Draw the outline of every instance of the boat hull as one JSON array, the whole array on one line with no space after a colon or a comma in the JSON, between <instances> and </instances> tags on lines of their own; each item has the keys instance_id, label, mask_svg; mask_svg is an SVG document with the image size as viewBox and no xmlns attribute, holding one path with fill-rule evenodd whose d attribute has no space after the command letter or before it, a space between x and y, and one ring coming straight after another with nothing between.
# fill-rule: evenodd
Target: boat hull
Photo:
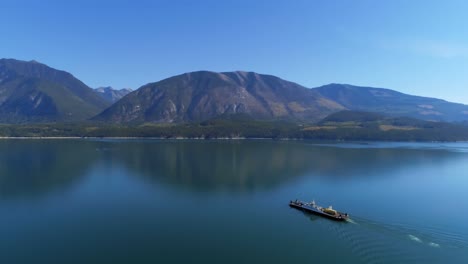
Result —
<instances>
[{"instance_id":1,"label":"boat hull","mask_svg":"<svg viewBox=\"0 0 468 264\"><path fill-rule=\"evenodd\" d=\"M305 203L291 201L289 204L290 207L295 208L300 210L318 215L337 221L345 221L349 218L346 214L338 213L338 215L331 215L324 212L317 208Z\"/></svg>"}]
</instances>

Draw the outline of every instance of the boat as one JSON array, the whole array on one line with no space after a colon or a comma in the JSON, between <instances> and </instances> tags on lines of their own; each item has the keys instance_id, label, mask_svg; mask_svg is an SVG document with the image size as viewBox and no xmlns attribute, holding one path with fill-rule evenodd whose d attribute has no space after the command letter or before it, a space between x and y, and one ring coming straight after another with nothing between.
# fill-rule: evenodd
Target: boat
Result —
<instances>
[{"instance_id":1,"label":"boat","mask_svg":"<svg viewBox=\"0 0 468 264\"><path fill-rule=\"evenodd\" d=\"M294 201L290 201L289 206L297 209L316 214L317 215L323 216L328 218L331 219L339 221L346 221L349 217L348 213L343 213L333 209L332 206L330 206L326 208L316 205L315 201L309 202L298 201L297 199Z\"/></svg>"}]
</instances>

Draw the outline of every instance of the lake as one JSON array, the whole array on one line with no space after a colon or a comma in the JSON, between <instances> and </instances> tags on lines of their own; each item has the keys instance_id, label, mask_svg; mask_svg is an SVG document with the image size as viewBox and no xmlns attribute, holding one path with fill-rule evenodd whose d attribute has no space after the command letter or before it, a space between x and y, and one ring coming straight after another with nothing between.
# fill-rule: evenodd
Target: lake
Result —
<instances>
[{"instance_id":1,"label":"lake","mask_svg":"<svg viewBox=\"0 0 468 264\"><path fill-rule=\"evenodd\" d=\"M0 140L0 263L279 263L468 263L468 143L335 143L303 141L239 140L212 141L198 140L70 140ZM287 202L296 199L311 201L349 213L351 218L350 222L336 222L290 208Z\"/></svg>"}]
</instances>

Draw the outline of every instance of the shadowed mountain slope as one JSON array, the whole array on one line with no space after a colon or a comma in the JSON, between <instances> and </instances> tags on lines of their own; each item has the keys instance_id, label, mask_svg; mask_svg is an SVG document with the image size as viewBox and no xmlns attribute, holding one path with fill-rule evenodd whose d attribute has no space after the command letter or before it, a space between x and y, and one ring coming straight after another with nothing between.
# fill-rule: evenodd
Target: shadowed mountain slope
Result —
<instances>
[{"instance_id":1,"label":"shadowed mountain slope","mask_svg":"<svg viewBox=\"0 0 468 264\"><path fill-rule=\"evenodd\" d=\"M57 70L35 61L22 61L11 59L0 59L0 122L9 123L32 122L67 121L78 121L87 119L97 114L110 104L97 95L94 91L68 72Z\"/></svg>"}]
</instances>

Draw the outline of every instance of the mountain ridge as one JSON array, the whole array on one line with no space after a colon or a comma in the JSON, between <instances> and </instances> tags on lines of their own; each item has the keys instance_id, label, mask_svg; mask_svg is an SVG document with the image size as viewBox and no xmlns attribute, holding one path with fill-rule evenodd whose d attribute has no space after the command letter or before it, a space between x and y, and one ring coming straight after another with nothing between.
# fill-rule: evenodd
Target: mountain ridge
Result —
<instances>
[{"instance_id":1,"label":"mountain ridge","mask_svg":"<svg viewBox=\"0 0 468 264\"><path fill-rule=\"evenodd\" d=\"M99 87L94 90L100 97L111 103L114 103L119 100L124 96L133 91L133 89L129 88L114 89L113 87L109 86L105 86L103 87Z\"/></svg>"},{"instance_id":2,"label":"mountain ridge","mask_svg":"<svg viewBox=\"0 0 468 264\"><path fill-rule=\"evenodd\" d=\"M405 94L401 92L389 89L333 83L314 88L307 88L299 84L271 75L245 71L220 72L206 71L188 72L144 85L134 91L124 90L116 90L110 87L92 89L68 72L55 69L36 61L23 61L12 59L0 59L0 123L45 122L72 122L88 120L115 123L178 123L197 122L235 114L243 114L259 120L284 120L310 123L317 122L330 114L344 110L374 112L396 117L403 116L432 121L468 122L468 105L453 103L440 99Z\"/></svg>"},{"instance_id":3,"label":"mountain ridge","mask_svg":"<svg viewBox=\"0 0 468 264\"><path fill-rule=\"evenodd\" d=\"M423 120L436 121L458 122L468 120L468 106L463 104L449 102L441 99L411 95L385 88L378 88L334 83L314 88L307 88L301 85L270 75L244 71L226 72L196 71L173 76L160 81L147 84L134 91L127 99L112 106L93 119L101 121L116 122L190 122L213 118L218 115L240 112L250 114L255 118L262 119L287 119L301 121L314 122L336 111L345 110L375 112L393 116L406 116ZM211 110L206 108L198 108L196 103L182 103L181 96L189 97L212 105L216 110L207 115L201 114ZM156 90L172 81L172 91L167 86L163 93L156 97L150 90ZM217 89L223 96L214 97L213 92L199 93L204 89L212 90ZM212 100L218 100L223 103L213 106ZM226 86L237 92L226 92ZM154 117L154 112L155 108L159 113L159 117ZM168 100L159 100L171 93ZM212 75L208 78L204 77L200 79L200 75ZM194 89L187 86L205 86ZM243 101L238 97L244 92ZM250 111L256 108L257 111Z\"/></svg>"},{"instance_id":4,"label":"mountain ridge","mask_svg":"<svg viewBox=\"0 0 468 264\"><path fill-rule=\"evenodd\" d=\"M55 69L36 61L23 61L11 59L0 59L0 122L7 122L11 123L24 122L48 122L85 120L97 114L109 105L109 104L95 94L93 90L69 73L65 71Z\"/></svg>"},{"instance_id":5,"label":"mountain ridge","mask_svg":"<svg viewBox=\"0 0 468 264\"><path fill-rule=\"evenodd\" d=\"M373 87L357 86L346 84L339 84L334 83L311 89L317 90L321 95L342 105L349 110L375 112L387 114L395 116L406 116L425 120L457 122L459 121L468 120L468 105L449 102L445 100L434 98L406 94L401 92L385 88L377 88Z\"/></svg>"},{"instance_id":6,"label":"mountain ridge","mask_svg":"<svg viewBox=\"0 0 468 264\"><path fill-rule=\"evenodd\" d=\"M187 122L200 121L215 117L219 115L233 113L244 113L260 119L279 119L283 118L319 120L331 112L343 109L340 105L324 98L317 93L298 84L281 79L275 76L241 71L229 72L196 71L170 77L160 81L147 84L126 96L93 119L102 121L109 120L116 122Z\"/></svg>"}]
</instances>

